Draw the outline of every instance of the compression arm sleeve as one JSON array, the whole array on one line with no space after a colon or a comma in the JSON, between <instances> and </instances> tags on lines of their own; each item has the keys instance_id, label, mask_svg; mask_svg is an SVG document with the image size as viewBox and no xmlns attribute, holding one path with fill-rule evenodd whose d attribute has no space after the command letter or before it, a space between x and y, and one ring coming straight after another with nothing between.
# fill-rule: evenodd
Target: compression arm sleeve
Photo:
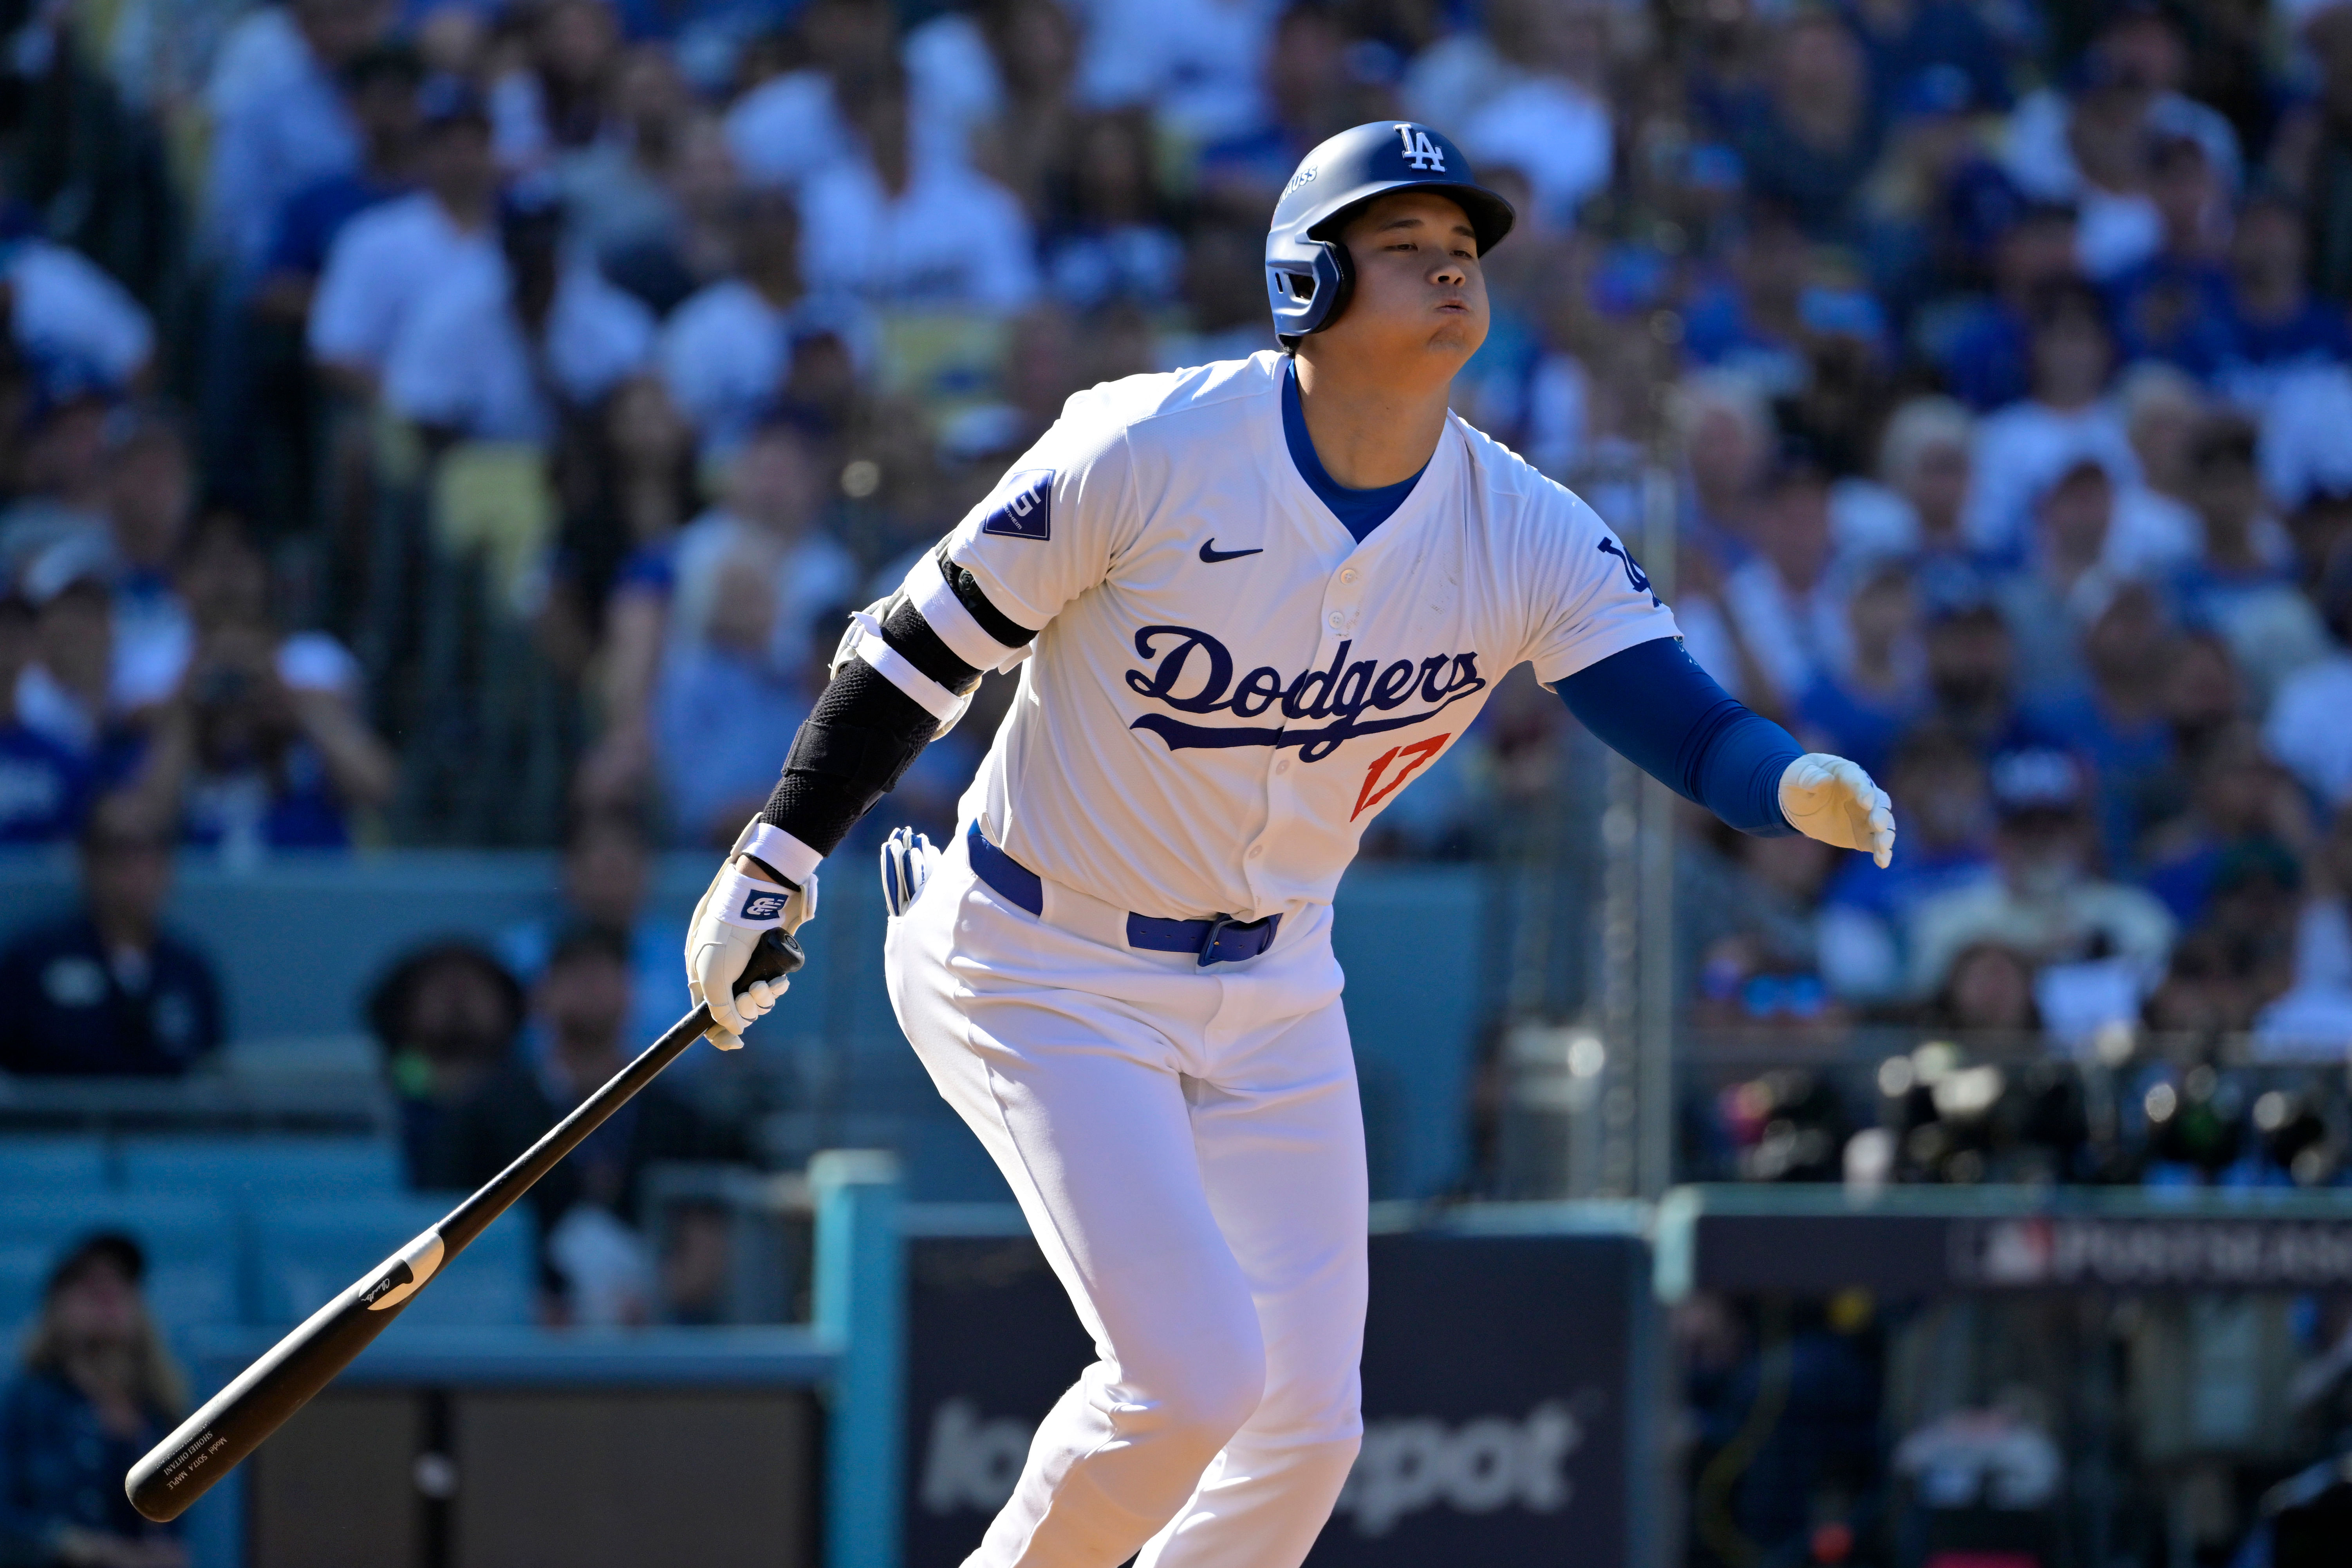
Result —
<instances>
[{"instance_id":1,"label":"compression arm sleeve","mask_svg":"<svg viewBox=\"0 0 2352 1568\"><path fill-rule=\"evenodd\" d=\"M909 682L905 668L887 673L856 656L842 660L809 718L802 723L761 819L784 832L819 858L831 854L859 819L896 784L940 729L940 717L918 698L923 680L960 696L973 689L982 669L954 653L911 600L897 595L883 607L879 617L882 641L922 679ZM938 562L953 599L986 636L1010 651L1035 636L994 610L968 572L947 562L943 547Z\"/></svg>"},{"instance_id":2,"label":"compression arm sleeve","mask_svg":"<svg viewBox=\"0 0 2352 1568\"><path fill-rule=\"evenodd\" d=\"M1625 649L1559 681L1556 689L1571 712L1598 738L1687 799L1706 806L1735 828L1761 837L1779 837L1793 833L1779 805L1779 783L1788 765L1804 752L1787 730L1749 710L1727 693L1690 658L1678 638L1659 638Z\"/></svg>"}]
</instances>

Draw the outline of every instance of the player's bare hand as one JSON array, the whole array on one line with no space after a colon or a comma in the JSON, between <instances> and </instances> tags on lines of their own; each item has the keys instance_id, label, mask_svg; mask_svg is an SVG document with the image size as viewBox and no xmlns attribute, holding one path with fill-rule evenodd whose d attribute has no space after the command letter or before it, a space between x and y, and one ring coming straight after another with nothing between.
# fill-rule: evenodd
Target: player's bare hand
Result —
<instances>
[{"instance_id":1,"label":"player's bare hand","mask_svg":"<svg viewBox=\"0 0 2352 1568\"><path fill-rule=\"evenodd\" d=\"M772 879L751 861L739 856L722 867L698 903L684 947L689 991L696 1002L709 1005L713 1023L704 1037L721 1050L740 1048L743 1031L774 1007L790 985L784 977L755 982L738 992L735 986L767 929L778 926L792 934L815 913L818 888L814 873L797 888Z\"/></svg>"},{"instance_id":2,"label":"player's bare hand","mask_svg":"<svg viewBox=\"0 0 2352 1568\"><path fill-rule=\"evenodd\" d=\"M1807 753L1787 766L1779 786L1780 805L1790 823L1804 835L1832 846L1870 854L1882 869L1889 866L1896 832L1890 799L1862 767L1848 759L1824 753Z\"/></svg>"}]
</instances>

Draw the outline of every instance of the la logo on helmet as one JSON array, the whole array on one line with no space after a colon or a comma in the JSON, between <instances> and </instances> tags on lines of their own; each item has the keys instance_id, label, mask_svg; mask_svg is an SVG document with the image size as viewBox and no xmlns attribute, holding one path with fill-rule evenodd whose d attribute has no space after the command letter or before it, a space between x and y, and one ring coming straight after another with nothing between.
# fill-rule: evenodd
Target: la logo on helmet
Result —
<instances>
[{"instance_id":1,"label":"la logo on helmet","mask_svg":"<svg viewBox=\"0 0 2352 1568\"><path fill-rule=\"evenodd\" d=\"M1406 123L1397 123L1394 128L1400 135L1404 157L1415 170L1445 173L1444 153L1433 142L1426 130Z\"/></svg>"}]
</instances>

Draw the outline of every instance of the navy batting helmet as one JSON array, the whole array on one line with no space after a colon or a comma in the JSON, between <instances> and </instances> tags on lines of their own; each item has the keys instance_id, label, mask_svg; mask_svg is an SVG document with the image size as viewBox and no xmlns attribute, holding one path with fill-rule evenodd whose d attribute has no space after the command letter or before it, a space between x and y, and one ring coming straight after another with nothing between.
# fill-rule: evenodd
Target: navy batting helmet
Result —
<instances>
[{"instance_id":1,"label":"navy batting helmet","mask_svg":"<svg viewBox=\"0 0 2352 1568\"><path fill-rule=\"evenodd\" d=\"M1477 184L1466 159L1448 139L1426 126L1409 121L1376 121L1349 129L1324 142L1307 155L1286 188L1275 212L1264 255L1268 293L1277 335L1286 347L1334 321L1353 287L1352 263L1333 237L1357 207L1382 195L1403 190L1430 190L1461 205L1470 219L1482 255L1507 236L1516 218L1509 203Z\"/></svg>"}]
</instances>

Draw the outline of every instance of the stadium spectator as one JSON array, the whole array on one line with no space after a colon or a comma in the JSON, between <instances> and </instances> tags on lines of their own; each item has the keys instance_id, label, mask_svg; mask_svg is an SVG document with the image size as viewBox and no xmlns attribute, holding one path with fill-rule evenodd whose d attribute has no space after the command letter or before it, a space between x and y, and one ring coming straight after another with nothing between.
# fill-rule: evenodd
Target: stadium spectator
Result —
<instances>
[{"instance_id":1,"label":"stadium spectator","mask_svg":"<svg viewBox=\"0 0 2352 1568\"><path fill-rule=\"evenodd\" d=\"M1114 299L1146 303L1171 298L1181 279L1183 243L1168 226L1154 170L1150 122L1134 113L1104 113L1087 117L1074 128L1075 144L1069 159L1069 194L1060 218L1042 237L1043 265L1055 296L1075 309L1089 309Z\"/></svg>"},{"instance_id":2,"label":"stadium spectator","mask_svg":"<svg viewBox=\"0 0 2352 1568\"><path fill-rule=\"evenodd\" d=\"M2315 836L2307 803L2287 773L2263 752L2258 735L2249 723L2233 725L2203 750L2193 779L2187 809L2166 823L2144 846L2147 887L2163 901L2184 930L2202 923L2215 902L2221 879L2233 868L2250 874L2269 875L2280 862L2293 863Z\"/></svg>"},{"instance_id":3,"label":"stadium spectator","mask_svg":"<svg viewBox=\"0 0 2352 1568\"><path fill-rule=\"evenodd\" d=\"M18 722L40 733L77 759L93 784L107 787L125 777L137 764L146 746L143 734L130 723L118 689L112 563L103 536L87 532L58 541L28 564L20 578L22 595L35 608L34 658L17 672L14 694Z\"/></svg>"},{"instance_id":4,"label":"stadium spectator","mask_svg":"<svg viewBox=\"0 0 2352 1568\"><path fill-rule=\"evenodd\" d=\"M20 574L50 547L82 535L102 534L105 511L106 468L104 458L107 427L114 410L114 398L70 367L25 364L23 370L16 439L13 445L13 496L0 510L0 568Z\"/></svg>"},{"instance_id":5,"label":"stadium spectator","mask_svg":"<svg viewBox=\"0 0 2352 1568\"><path fill-rule=\"evenodd\" d=\"M2080 457L2101 462L2119 486L2138 482L2137 463L2120 416L2104 395L2113 365L2113 345L2100 297L2085 285L2061 283L2047 288L2035 300L2029 340L2032 394L1987 416L1978 427L1966 527L1972 543L1979 551L2006 555L2020 552L2028 541L2033 496Z\"/></svg>"},{"instance_id":6,"label":"stadium spectator","mask_svg":"<svg viewBox=\"0 0 2352 1568\"><path fill-rule=\"evenodd\" d=\"M678 841L698 846L731 842L743 821L757 814L775 783L774 739L794 732L812 707L817 650L804 643L797 650L785 639L777 585L787 574L779 546L769 536L741 531L723 553L702 561L709 583L693 586L697 616L681 615L664 658L651 722L664 787Z\"/></svg>"},{"instance_id":7,"label":"stadium spectator","mask_svg":"<svg viewBox=\"0 0 2352 1568\"><path fill-rule=\"evenodd\" d=\"M2239 185L2241 163L2235 133L2224 117L2178 90L2187 76L2187 53L2175 22L2153 5L2118 8L2106 18L2081 60L2074 96L2047 87L2021 100L2009 126L2006 170L2021 189L2036 200L2078 203L2083 216L2078 249L2085 270L2095 279L2111 278L2156 251L2163 222L2147 191L2150 142L2161 135L2187 136L2199 142L2229 191Z\"/></svg>"},{"instance_id":8,"label":"stadium spectator","mask_svg":"<svg viewBox=\"0 0 2352 1568\"><path fill-rule=\"evenodd\" d=\"M98 1568L187 1568L190 1559L177 1525L156 1526L135 1512L125 1495L121 1477L178 1421L185 1397L184 1382L142 1295L145 1255L131 1237L110 1232L89 1236L69 1249L51 1270L16 1373L0 1396L0 1560L30 1565L86 1564Z\"/></svg>"},{"instance_id":9,"label":"stadium spectator","mask_svg":"<svg viewBox=\"0 0 2352 1568\"><path fill-rule=\"evenodd\" d=\"M1822 671L1842 665L1844 638L1843 595L1830 575L1830 487L1827 476L1808 451L1785 454L1764 480L1747 521L1746 538L1753 552L1726 576L1720 597L1751 659L1765 679L1763 689L1750 693L1750 702L1763 710L1788 713Z\"/></svg>"},{"instance_id":10,"label":"stadium spectator","mask_svg":"<svg viewBox=\"0 0 2352 1568\"><path fill-rule=\"evenodd\" d=\"M1075 95L1081 29L1077 16L1056 0L990 0L971 12L991 70L982 73L969 61L964 75L992 77L985 91L968 95L986 106L987 119L971 126L967 153L979 156L1022 202L1034 222L1044 225L1053 218L1058 184L1066 181L1082 206L1082 131ZM909 72L919 83L929 75L917 49L918 40L950 36L943 26L961 19L950 13L909 36ZM917 93L920 101L954 104L961 95L941 94L935 88ZM1149 114L1132 110L1110 112L1150 126Z\"/></svg>"},{"instance_id":11,"label":"stadium spectator","mask_svg":"<svg viewBox=\"0 0 2352 1568\"><path fill-rule=\"evenodd\" d=\"M1861 0L1850 9L1850 21L1869 59L1873 79L1883 102L1891 104L1904 87L1932 72L1953 74L1964 84L1973 102L1996 110L2007 108L2011 96L2008 65L2000 40L1978 9L1956 0Z\"/></svg>"},{"instance_id":12,"label":"stadium spectator","mask_svg":"<svg viewBox=\"0 0 2352 1568\"><path fill-rule=\"evenodd\" d=\"M136 714L168 698L179 679L190 653L192 629L185 603L174 584L173 575L190 523L195 498L194 456L178 422L162 412L126 413L109 423L106 521L114 557L112 679L113 701Z\"/></svg>"},{"instance_id":13,"label":"stadium spectator","mask_svg":"<svg viewBox=\"0 0 2352 1568\"><path fill-rule=\"evenodd\" d=\"M803 268L815 289L857 295L878 304L1010 313L1029 304L1038 287L1033 233L1028 217L1009 191L965 163L923 146L914 135L906 82L894 70L856 82L845 112L852 134L848 154L810 175L801 188Z\"/></svg>"},{"instance_id":14,"label":"stadium spectator","mask_svg":"<svg viewBox=\"0 0 2352 1568\"><path fill-rule=\"evenodd\" d=\"M622 1036L631 1012L629 957L623 938L588 927L567 935L556 943L531 999L541 1050L509 1058L444 1121L423 1166L423 1185L469 1190L488 1181L572 1108L614 1076L640 1047ZM531 1190L528 1199L539 1218L545 1268L557 1292L551 1310L562 1321L601 1322L643 1321L650 1304L643 1245L632 1228L645 1168L658 1160L740 1160L742 1151L735 1135L657 1079L637 1094Z\"/></svg>"},{"instance_id":15,"label":"stadium spectator","mask_svg":"<svg viewBox=\"0 0 2352 1568\"><path fill-rule=\"evenodd\" d=\"M833 332L851 345L860 363L872 363L874 329L853 296L810 299L803 289L801 268L802 227L794 203L781 192L753 187L734 198L730 240L736 265L733 274L709 284L681 303L663 326L656 357L673 403L702 437L706 450L719 456L782 398L794 341L812 333Z\"/></svg>"},{"instance_id":16,"label":"stadium spectator","mask_svg":"<svg viewBox=\"0 0 2352 1568\"><path fill-rule=\"evenodd\" d=\"M711 614L709 605L725 575L718 563L750 546L768 551L774 605L770 662L797 677L803 673L805 653L830 627L824 617L855 597L858 580L856 561L827 528L824 450L803 419L773 418L752 431L726 467L719 503L679 531L670 563L675 593L669 625L673 638L698 638Z\"/></svg>"},{"instance_id":17,"label":"stadium spectator","mask_svg":"<svg viewBox=\"0 0 2352 1568\"><path fill-rule=\"evenodd\" d=\"M249 11L223 42L204 96L213 121L205 228L211 246L239 295L249 288L265 261L278 214L292 196L317 179L359 167L364 149L338 73L383 37L394 16L388 0L291 0Z\"/></svg>"},{"instance_id":18,"label":"stadium spectator","mask_svg":"<svg viewBox=\"0 0 2352 1568\"><path fill-rule=\"evenodd\" d=\"M2319 607L2333 636L2326 656L2303 667L2283 683L2265 722L2265 740L2273 754L2284 763L2314 795L2333 808L2352 805L2352 726L2340 721L2352 709L2352 546L2339 545L2319 589Z\"/></svg>"},{"instance_id":19,"label":"stadium spectator","mask_svg":"<svg viewBox=\"0 0 2352 1568\"><path fill-rule=\"evenodd\" d=\"M1265 118L1260 69L1267 39L1278 20L1279 0L1112 0L1091 14L1080 56L1077 87L1080 102L1094 108L1149 107L1162 124L1199 146L1245 131Z\"/></svg>"},{"instance_id":20,"label":"stadium spectator","mask_svg":"<svg viewBox=\"0 0 2352 1568\"><path fill-rule=\"evenodd\" d=\"M2004 574L1994 591L2016 647L2020 668L2032 671L2038 685L2067 693L2084 679L2078 652L2083 628L2116 590L2119 577L2106 565L2115 530L2116 486L2105 468L2086 456L2053 478L2033 501L2034 529L2023 567Z\"/></svg>"},{"instance_id":21,"label":"stadium spectator","mask_svg":"<svg viewBox=\"0 0 2352 1568\"><path fill-rule=\"evenodd\" d=\"M1993 940L1973 943L1955 956L1944 984L1928 1007L1928 1020L1937 1026L1961 1031L1997 1031L2013 1034L2039 1032L2041 1020L2034 993L2034 964L2027 956Z\"/></svg>"},{"instance_id":22,"label":"stadium spectator","mask_svg":"<svg viewBox=\"0 0 2352 1568\"><path fill-rule=\"evenodd\" d=\"M0 1070L30 1075L175 1077L205 1060L223 1041L221 990L209 957L163 926L160 918L172 884L171 838L131 795L117 793L95 804L80 836L81 910L76 915L17 936L0 955Z\"/></svg>"},{"instance_id":23,"label":"stadium spectator","mask_svg":"<svg viewBox=\"0 0 2352 1568\"><path fill-rule=\"evenodd\" d=\"M1853 591L1843 606L1845 618L1831 658L1814 665L1792 708L1797 729L1820 749L1855 759L1876 777L1885 776L1893 748L1923 710L1925 699L1920 605L1913 574L1907 562L1884 562Z\"/></svg>"},{"instance_id":24,"label":"stadium spectator","mask_svg":"<svg viewBox=\"0 0 2352 1568\"><path fill-rule=\"evenodd\" d=\"M693 1005L678 972L675 921L646 904L654 867L647 836L637 816L611 809L583 812L575 820L567 837L562 861L561 902L551 913L520 922L503 932L498 945L507 966L527 985L537 984L563 931L575 927L593 927L621 935L629 947L634 1009L624 1028L627 1038L638 1047L650 1043Z\"/></svg>"},{"instance_id":25,"label":"stadium spectator","mask_svg":"<svg viewBox=\"0 0 2352 1568\"><path fill-rule=\"evenodd\" d=\"M77 830L84 803L88 770L83 759L51 736L21 721L17 710L17 679L34 659L37 637L33 608L23 595L12 589L0 595L0 845L47 843L68 839Z\"/></svg>"},{"instance_id":26,"label":"stadium spectator","mask_svg":"<svg viewBox=\"0 0 2352 1568\"><path fill-rule=\"evenodd\" d=\"M495 227L498 180L487 110L469 84L441 77L425 83L418 93L417 191L376 205L346 223L329 250L308 321L310 354L331 385L362 403L372 401L425 300L473 275L496 276L500 264Z\"/></svg>"},{"instance_id":27,"label":"stadium spectator","mask_svg":"<svg viewBox=\"0 0 2352 1568\"><path fill-rule=\"evenodd\" d=\"M268 568L237 519L224 514L208 521L191 542L177 579L193 623L186 667L158 720L136 786L161 820L178 819L187 842L214 847L233 863L249 864L269 849L341 847L352 842L352 817L387 802L396 777L397 760L362 718L356 665L348 651L323 632L280 635L268 615Z\"/></svg>"},{"instance_id":28,"label":"stadium spectator","mask_svg":"<svg viewBox=\"0 0 2352 1568\"><path fill-rule=\"evenodd\" d=\"M1746 117L1734 140L1755 197L1784 206L1811 237L1826 239L1844 233L1853 196L1879 155L1880 130L1866 58L1844 23L1831 12L1796 12L1777 30L1768 95Z\"/></svg>"},{"instance_id":29,"label":"stadium spectator","mask_svg":"<svg viewBox=\"0 0 2352 1568\"><path fill-rule=\"evenodd\" d=\"M530 444L551 451L567 428L650 359L655 323L644 305L606 280L588 260L563 255L562 207L543 185L510 190L499 218L503 268L468 268L443 279L421 300L388 355L384 375L385 401L394 412L422 427L431 444L439 447L459 439Z\"/></svg>"},{"instance_id":30,"label":"stadium spectator","mask_svg":"<svg viewBox=\"0 0 2352 1568\"><path fill-rule=\"evenodd\" d=\"M2157 592L2141 581L2119 584L2088 625L2082 640L2083 665L2088 681L2077 690L2038 693L2034 700L2036 728L2045 734L2064 735L2093 772L2105 861L2115 868L2137 867L2144 835L2171 809L2175 739L2166 709L2167 673L2176 631Z\"/></svg>"},{"instance_id":31,"label":"stadium spectator","mask_svg":"<svg viewBox=\"0 0 2352 1568\"><path fill-rule=\"evenodd\" d=\"M526 1017L525 992L513 975L495 956L472 941L454 940L432 943L402 957L372 988L364 1003L364 1016L383 1055L383 1071L398 1110L404 1163L413 1185L430 1186L430 1160L442 1135L442 1124L513 1051Z\"/></svg>"},{"instance_id":32,"label":"stadium spectator","mask_svg":"<svg viewBox=\"0 0 2352 1568\"><path fill-rule=\"evenodd\" d=\"M2336 810L2328 831L2315 842L2307 858L2304 900L2296 919L2291 986L2255 1021L2256 1033L2271 1042L2322 1045L2331 1058L2352 1033L2352 806Z\"/></svg>"},{"instance_id":33,"label":"stadium spectator","mask_svg":"<svg viewBox=\"0 0 2352 1568\"><path fill-rule=\"evenodd\" d=\"M2014 640L1999 609L1988 600L1973 600L1942 607L1930 616L1923 639L1930 720L1976 746L1981 758L2025 747L2045 737L2019 689L2020 674Z\"/></svg>"},{"instance_id":34,"label":"stadium spectator","mask_svg":"<svg viewBox=\"0 0 2352 1568\"><path fill-rule=\"evenodd\" d=\"M1262 275L1253 269L1263 247L1262 225L1244 221L1213 202L1209 210L1197 216L1184 252L1182 295L1189 318L1189 330L1170 333L1160 341L1159 370L1228 358L1239 358L1276 345L1266 315Z\"/></svg>"},{"instance_id":35,"label":"stadium spectator","mask_svg":"<svg viewBox=\"0 0 2352 1568\"><path fill-rule=\"evenodd\" d=\"M58 384L78 380L114 395L139 390L148 379L155 347L155 329L147 310L121 283L81 253L33 234L7 234L5 252L0 252L0 282L5 282L9 337L17 351Z\"/></svg>"},{"instance_id":36,"label":"stadium spectator","mask_svg":"<svg viewBox=\"0 0 2352 1568\"><path fill-rule=\"evenodd\" d=\"M1990 239L1991 294L1988 297L1959 296L1948 305L1952 319L1927 345L1927 353L1957 397L1979 413L1989 413L2028 396L2033 384L2029 337L2035 300L2053 286L2081 276L2076 258L2078 220L2073 205L2054 202L2030 203L2004 217Z\"/></svg>"},{"instance_id":37,"label":"stadium spectator","mask_svg":"<svg viewBox=\"0 0 2352 1568\"><path fill-rule=\"evenodd\" d=\"M755 83L738 98L726 117L726 141L736 163L750 181L793 189L814 174L849 155L851 136L842 106L840 79L866 77L887 68L898 47L890 9L869 0L813 0L793 21L790 41L794 66Z\"/></svg>"},{"instance_id":38,"label":"stadium spectator","mask_svg":"<svg viewBox=\"0 0 2352 1568\"><path fill-rule=\"evenodd\" d=\"M2230 252L2231 278L2227 317L2232 353L2221 382L2233 400L2253 409L2265 405L2284 375L2293 370L2340 364L2352 358L2352 330L2341 307L2331 309L2310 291L2305 216L2295 205L2275 191L2252 195L2240 208Z\"/></svg>"},{"instance_id":39,"label":"stadium spectator","mask_svg":"<svg viewBox=\"0 0 2352 1568\"><path fill-rule=\"evenodd\" d=\"M545 168L569 153L593 146L608 129L612 112L610 88L621 57L620 16L611 0L552 0L521 17L522 58L499 73L490 89L499 164L519 174Z\"/></svg>"},{"instance_id":40,"label":"stadium spectator","mask_svg":"<svg viewBox=\"0 0 2352 1568\"><path fill-rule=\"evenodd\" d=\"M1890 792L1900 789L1906 803L1906 826L1890 868L1884 872L1852 862L1839 868L1825 888L1818 941L1822 973L1836 994L1860 1003L1885 1003L1903 992L1913 920L1921 905L1948 891L1985 882L1996 873L1990 853L1993 812L1986 768L1975 748L1962 736L1927 727L1909 734L1895 752L1885 775Z\"/></svg>"},{"instance_id":41,"label":"stadium spectator","mask_svg":"<svg viewBox=\"0 0 2352 1568\"><path fill-rule=\"evenodd\" d=\"M2151 255L2106 281L2121 357L2127 363L2151 358L2169 363L2210 384L2231 361L2236 349L2230 329L2230 281L2225 261L2229 201L2203 145L2192 136L2174 135L2158 139L2149 163L2150 197L2161 223L2160 243Z\"/></svg>"},{"instance_id":42,"label":"stadium spectator","mask_svg":"<svg viewBox=\"0 0 2352 1568\"><path fill-rule=\"evenodd\" d=\"M1840 569L1859 571L1889 555L1914 557L1921 572L1937 573L1948 558L1965 558L1969 551L1960 531L1960 512L1968 492L1974 420L1965 408L1947 397L1925 396L1909 399L1895 409L1881 433L1874 479L1849 475L1833 484L1831 495L1832 542Z\"/></svg>"},{"instance_id":43,"label":"stadium spectator","mask_svg":"<svg viewBox=\"0 0 2352 1568\"><path fill-rule=\"evenodd\" d=\"M612 123L601 135L552 159L549 173L567 211L568 238L611 273L631 258L649 256L675 240L686 219L671 185L695 116L691 94L669 51L656 44L627 49L610 68L607 89Z\"/></svg>"},{"instance_id":44,"label":"stadium spectator","mask_svg":"<svg viewBox=\"0 0 2352 1568\"><path fill-rule=\"evenodd\" d=\"M2160 903L2142 889L2096 876L2096 842L2080 766L2063 752L2032 748L1996 757L1991 768L1992 795L2000 817L1993 846L2000 876L1954 888L1928 898L1913 911L1909 937L1909 986L1915 995L1931 995L1944 986L1960 952L1981 940L2012 945L2038 966L2091 959L2121 958L2150 984L2162 972L2177 927Z\"/></svg>"},{"instance_id":45,"label":"stadium spectator","mask_svg":"<svg viewBox=\"0 0 2352 1568\"><path fill-rule=\"evenodd\" d=\"M351 110L361 134L362 156L356 167L331 171L290 195L278 213L255 300L257 309L271 318L302 323L309 320L314 293L340 233L358 215L405 195L415 176L420 120L418 91L425 79L425 65L414 49L404 44L385 43L361 53L342 72Z\"/></svg>"},{"instance_id":46,"label":"stadium spectator","mask_svg":"<svg viewBox=\"0 0 2352 1568\"><path fill-rule=\"evenodd\" d=\"M2202 525L2202 552L2179 574L2174 585L2186 623L2216 632L2228 646L2260 710L2294 671L2325 656L2327 639L2320 616L2294 584L2291 540L2268 508L2256 465L2256 431L2242 420L2221 415L2201 426L2191 442L2189 492Z\"/></svg>"}]
</instances>

